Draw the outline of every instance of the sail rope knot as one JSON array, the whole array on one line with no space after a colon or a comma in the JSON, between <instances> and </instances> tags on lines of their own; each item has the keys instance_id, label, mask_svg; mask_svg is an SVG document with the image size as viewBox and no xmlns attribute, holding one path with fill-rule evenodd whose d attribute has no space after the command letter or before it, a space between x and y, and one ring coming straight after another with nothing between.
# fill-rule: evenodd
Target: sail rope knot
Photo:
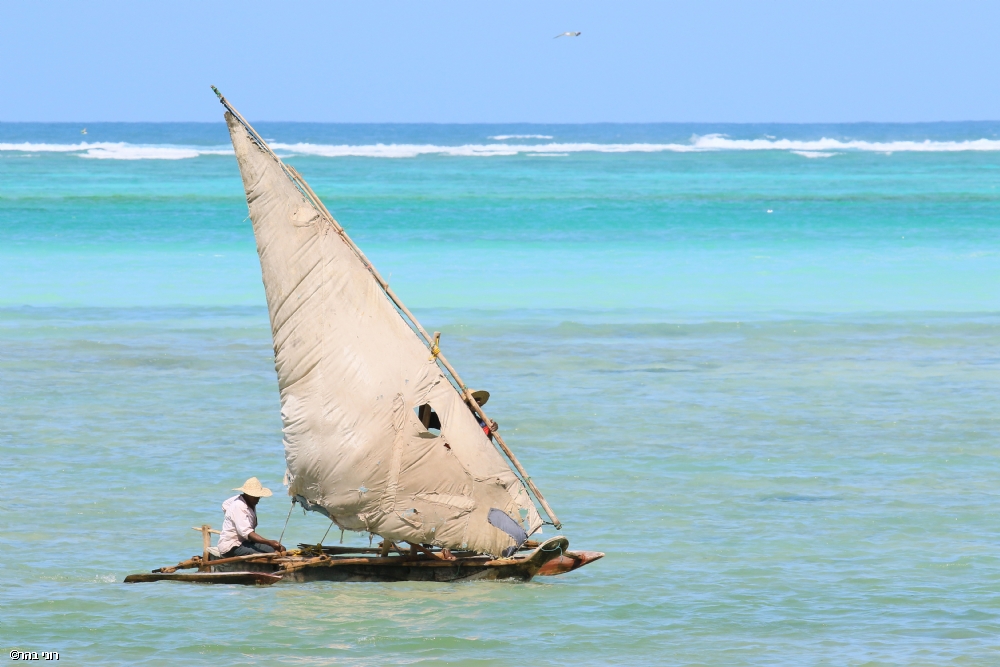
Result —
<instances>
[{"instance_id":1,"label":"sail rope knot","mask_svg":"<svg viewBox=\"0 0 1000 667\"><path fill-rule=\"evenodd\" d=\"M430 360L436 360L440 353L440 349L439 344L441 333L439 332L434 332L434 337L433 342L430 349L431 355Z\"/></svg>"}]
</instances>

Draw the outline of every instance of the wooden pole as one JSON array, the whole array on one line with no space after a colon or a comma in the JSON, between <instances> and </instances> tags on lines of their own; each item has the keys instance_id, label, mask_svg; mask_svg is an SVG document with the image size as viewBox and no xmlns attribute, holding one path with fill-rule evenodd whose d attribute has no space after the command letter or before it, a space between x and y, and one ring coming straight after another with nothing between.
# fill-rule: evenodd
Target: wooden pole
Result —
<instances>
[{"instance_id":1,"label":"wooden pole","mask_svg":"<svg viewBox=\"0 0 1000 667\"><path fill-rule=\"evenodd\" d=\"M203 542L203 563L207 566L210 556L209 551L211 544L210 525L202 525L201 527Z\"/></svg>"},{"instance_id":2,"label":"wooden pole","mask_svg":"<svg viewBox=\"0 0 1000 667\"><path fill-rule=\"evenodd\" d=\"M276 553L265 553L253 554L245 556L237 556L214 560L209 563L209 568L218 565L249 560L261 559L266 560L280 557L280 554Z\"/></svg>"},{"instance_id":3,"label":"wooden pole","mask_svg":"<svg viewBox=\"0 0 1000 667\"><path fill-rule=\"evenodd\" d=\"M194 530L200 530L202 534L203 546L203 551L202 562L199 568L199 571L210 571L211 569L208 564L210 555L209 551L211 544L211 533L219 534L220 531L212 530L209 524L204 524L199 527L193 527Z\"/></svg>"},{"instance_id":4,"label":"wooden pole","mask_svg":"<svg viewBox=\"0 0 1000 667\"><path fill-rule=\"evenodd\" d=\"M274 157L296 185L312 202L315 207L324 214L328 221L348 245L356 254L376 280L390 299L409 320L428 345L434 347L435 341L398 297L360 249L346 233L308 184L294 168L283 163L249 124L228 102L213 85L213 90L219 98L221 103L241 122L255 140ZM513 465L525 484L534 495L557 529L561 528L561 523L526 471L497 432L493 430L491 434L500 448ZM494 423L487 417L455 370L442 354L438 353L436 357L453 377L458 386L459 392L472 410L481 416L486 424Z\"/></svg>"}]
</instances>

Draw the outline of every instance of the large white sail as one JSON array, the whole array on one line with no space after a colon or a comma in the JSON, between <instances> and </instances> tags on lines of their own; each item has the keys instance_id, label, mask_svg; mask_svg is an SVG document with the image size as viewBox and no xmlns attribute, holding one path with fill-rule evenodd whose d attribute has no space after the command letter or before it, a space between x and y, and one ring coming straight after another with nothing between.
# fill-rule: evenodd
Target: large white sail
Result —
<instances>
[{"instance_id":1,"label":"large white sail","mask_svg":"<svg viewBox=\"0 0 1000 667\"><path fill-rule=\"evenodd\" d=\"M472 412L337 225L303 194L271 151L260 144L239 119L227 111L226 119L242 176L260 259L272 330L290 494L308 508L322 511L344 529L373 532L391 540L434 545L498 555L516 543L510 523L490 510L499 510L531 535L543 523L521 481L482 430ZM439 435L425 427L416 411L429 404L441 423Z\"/></svg>"}]
</instances>

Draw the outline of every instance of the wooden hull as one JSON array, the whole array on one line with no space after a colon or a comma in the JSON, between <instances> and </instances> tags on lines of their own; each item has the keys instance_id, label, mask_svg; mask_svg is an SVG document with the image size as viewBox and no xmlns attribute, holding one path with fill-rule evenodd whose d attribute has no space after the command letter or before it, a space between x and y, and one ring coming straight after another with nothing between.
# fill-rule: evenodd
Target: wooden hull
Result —
<instances>
[{"instance_id":1,"label":"wooden hull","mask_svg":"<svg viewBox=\"0 0 1000 667\"><path fill-rule=\"evenodd\" d=\"M465 559L449 562L418 561L378 564L341 564L333 560L331 564L319 565L283 573L277 565L261 563L223 565L218 567L219 572L230 571L257 572L281 575L283 582L303 583L317 581L356 582L391 582L414 581L452 582L482 580L530 581L538 572L539 567L520 562L487 565L488 559L482 559L479 563ZM404 557L385 560L405 561Z\"/></svg>"},{"instance_id":2,"label":"wooden hull","mask_svg":"<svg viewBox=\"0 0 1000 667\"><path fill-rule=\"evenodd\" d=\"M138 574L129 575L125 578L124 583L138 583L160 581L179 581L191 583L219 584L258 585L270 585L281 580L282 576L261 572L242 571L238 572L212 573L208 572L184 573L160 573Z\"/></svg>"},{"instance_id":3,"label":"wooden hull","mask_svg":"<svg viewBox=\"0 0 1000 667\"><path fill-rule=\"evenodd\" d=\"M390 582L413 581L449 582L472 581L530 581L535 575L552 576L576 569L603 556L600 552L569 552L567 538L553 537L528 553L509 558L493 559L488 556L474 556L445 560L430 556L422 557L399 556L369 557L292 556L288 557L269 556L237 558L209 566L213 571L194 574L173 574L174 568L167 568L167 572L129 576L125 582L166 580L256 584L280 582L299 583L318 581L357 582ZM255 580L254 575L268 579ZM183 563L183 567L197 566Z\"/></svg>"},{"instance_id":4,"label":"wooden hull","mask_svg":"<svg viewBox=\"0 0 1000 667\"><path fill-rule=\"evenodd\" d=\"M304 583L318 581L349 582L390 582L413 581L452 582L481 580L505 580L528 581L535 575L522 567L491 568L460 565L430 568L423 567L358 565L346 566L333 565L313 567L280 575L283 582ZM259 572L267 568L269 574L281 572L276 568L256 564L254 571Z\"/></svg>"}]
</instances>

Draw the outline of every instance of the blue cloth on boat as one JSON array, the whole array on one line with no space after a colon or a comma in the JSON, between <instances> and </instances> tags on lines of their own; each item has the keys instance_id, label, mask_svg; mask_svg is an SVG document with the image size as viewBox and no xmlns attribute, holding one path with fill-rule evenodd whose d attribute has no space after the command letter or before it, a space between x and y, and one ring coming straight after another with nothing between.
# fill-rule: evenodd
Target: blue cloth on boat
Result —
<instances>
[{"instance_id":1,"label":"blue cloth on boat","mask_svg":"<svg viewBox=\"0 0 1000 667\"><path fill-rule=\"evenodd\" d=\"M524 529L506 513L496 508L491 508L488 514L488 522L493 526L506 533L515 540L515 546L505 548L501 554L505 557L509 557L516 553L519 548L527 539L528 535Z\"/></svg>"}]
</instances>

